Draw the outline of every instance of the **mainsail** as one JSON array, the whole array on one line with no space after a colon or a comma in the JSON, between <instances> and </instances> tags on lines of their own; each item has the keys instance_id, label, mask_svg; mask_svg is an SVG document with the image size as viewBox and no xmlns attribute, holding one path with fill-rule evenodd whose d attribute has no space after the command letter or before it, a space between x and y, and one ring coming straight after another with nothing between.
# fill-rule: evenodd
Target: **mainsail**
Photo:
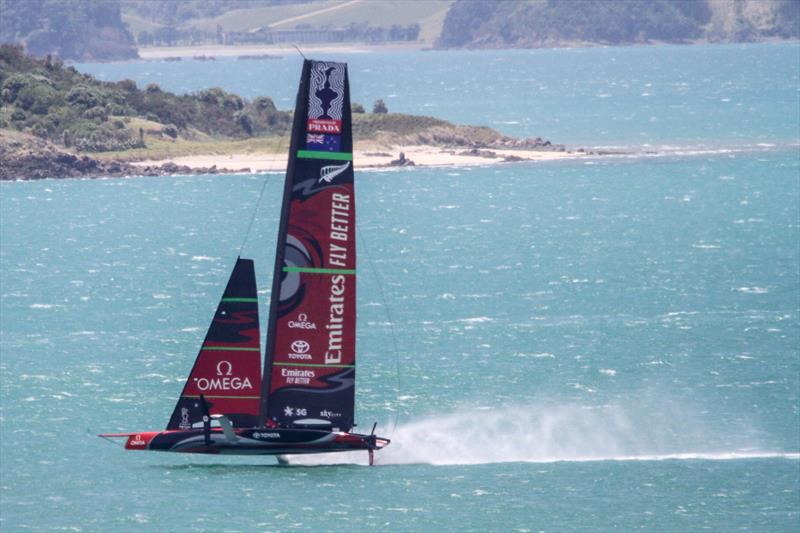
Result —
<instances>
[{"instance_id":1,"label":"mainsail","mask_svg":"<svg viewBox=\"0 0 800 533\"><path fill-rule=\"evenodd\" d=\"M238 258L199 353L166 429L189 429L202 422L204 410L201 400L202 394L211 414L225 414L236 427L253 427L257 422L261 385L259 320L254 266L252 260Z\"/></svg>"},{"instance_id":2,"label":"mainsail","mask_svg":"<svg viewBox=\"0 0 800 533\"><path fill-rule=\"evenodd\" d=\"M356 290L355 209L350 98L346 64L305 60L296 104L279 230L266 345L259 424L302 425L326 425L347 432L353 425L354 410Z\"/></svg>"}]
</instances>

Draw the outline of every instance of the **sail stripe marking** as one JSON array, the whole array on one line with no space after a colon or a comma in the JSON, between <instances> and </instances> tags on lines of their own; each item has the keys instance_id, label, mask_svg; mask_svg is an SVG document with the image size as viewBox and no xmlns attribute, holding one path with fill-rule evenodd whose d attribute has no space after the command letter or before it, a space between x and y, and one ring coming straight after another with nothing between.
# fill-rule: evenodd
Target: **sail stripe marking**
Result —
<instances>
[{"instance_id":1,"label":"sail stripe marking","mask_svg":"<svg viewBox=\"0 0 800 533\"><path fill-rule=\"evenodd\" d=\"M229 297L227 298L222 298L221 302L227 302L248 303L258 303L258 299L256 298L243 298Z\"/></svg>"},{"instance_id":2,"label":"sail stripe marking","mask_svg":"<svg viewBox=\"0 0 800 533\"><path fill-rule=\"evenodd\" d=\"M255 351L260 352L260 348L256 347L237 347L215 346L202 346L202 350L228 351Z\"/></svg>"},{"instance_id":3,"label":"sail stripe marking","mask_svg":"<svg viewBox=\"0 0 800 533\"><path fill-rule=\"evenodd\" d=\"M329 160L352 161L352 153L340 152L317 151L303 150L297 150L297 157L303 159L320 159Z\"/></svg>"},{"instance_id":4,"label":"sail stripe marking","mask_svg":"<svg viewBox=\"0 0 800 533\"><path fill-rule=\"evenodd\" d=\"M281 366L289 366L308 367L331 368L352 368L356 366L352 364L348 365L340 364L323 364L303 363L283 362L275 361L272 365Z\"/></svg>"},{"instance_id":5,"label":"sail stripe marking","mask_svg":"<svg viewBox=\"0 0 800 533\"><path fill-rule=\"evenodd\" d=\"M295 272L301 273L324 274L343 274L356 275L356 269L338 269L322 268L300 267L283 267L283 271L292 273Z\"/></svg>"}]
</instances>

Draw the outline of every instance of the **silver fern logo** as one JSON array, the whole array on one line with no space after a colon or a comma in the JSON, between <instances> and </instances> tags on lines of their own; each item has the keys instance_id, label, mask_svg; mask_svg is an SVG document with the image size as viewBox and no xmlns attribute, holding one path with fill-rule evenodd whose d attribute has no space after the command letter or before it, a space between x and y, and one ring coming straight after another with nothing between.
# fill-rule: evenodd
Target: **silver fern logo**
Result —
<instances>
[{"instance_id":1,"label":"silver fern logo","mask_svg":"<svg viewBox=\"0 0 800 533\"><path fill-rule=\"evenodd\" d=\"M335 165L323 166L320 171L319 183L325 182L326 183L330 183L338 176L344 172L349 168L350 162L348 161L341 165Z\"/></svg>"}]
</instances>

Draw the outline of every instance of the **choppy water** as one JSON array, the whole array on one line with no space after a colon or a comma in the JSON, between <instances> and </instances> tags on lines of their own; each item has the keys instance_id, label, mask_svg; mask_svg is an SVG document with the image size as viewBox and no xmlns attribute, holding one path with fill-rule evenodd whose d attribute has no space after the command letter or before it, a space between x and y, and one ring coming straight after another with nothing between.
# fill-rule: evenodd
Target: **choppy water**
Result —
<instances>
[{"instance_id":1,"label":"choppy water","mask_svg":"<svg viewBox=\"0 0 800 533\"><path fill-rule=\"evenodd\" d=\"M101 431L156 429L165 425L237 253L263 176L221 176L0 183L0 530L199 530L214 531L364 530L413 531L715 530L794 531L800 523L800 246L800 167L797 100L797 44L740 47L650 48L432 54L420 55L421 82L397 85L397 108L430 98L434 112L465 122L496 123L499 116L516 117L506 131L545 134L557 140L643 147L651 143L678 147L672 155L481 167L359 173L360 321L357 417L363 427L375 420L394 443L378 455L379 468L366 468L361 454L308 457L285 469L269 458L190 457L126 452L92 436ZM499 64L523 65L549 53L562 58L560 104L535 112L515 102L539 106L536 95L510 82L485 114L468 92L424 92L437 84L447 87L462 69L485 73ZM670 93L671 83L697 86L699 71L728 87L727 99L755 109L751 122L699 92L686 93L684 105L698 111L700 119L687 123L666 105L610 95L594 117L585 115L584 86L638 78L652 80L654 93ZM252 83L245 75L211 76L227 62L80 66L116 79L161 67L158 82L189 79L238 91ZM262 295L267 297L281 176L272 176L244 255L256 258ZM406 55L348 56L365 87L386 87L408 66ZM635 117L654 115L658 120L618 121L622 105ZM584 125L550 129L565 117L581 117ZM647 142L636 142L637 129L648 133ZM515 80L529 75L514 66ZM662 64L672 65L668 83Z\"/></svg>"}]
</instances>

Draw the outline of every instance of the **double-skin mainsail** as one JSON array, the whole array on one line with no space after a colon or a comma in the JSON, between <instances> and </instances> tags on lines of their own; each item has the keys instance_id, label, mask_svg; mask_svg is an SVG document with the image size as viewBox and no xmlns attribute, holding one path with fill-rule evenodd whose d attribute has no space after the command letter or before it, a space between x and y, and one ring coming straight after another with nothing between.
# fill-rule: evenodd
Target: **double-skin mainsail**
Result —
<instances>
[{"instance_id":1,"label":"double-skin mainsail","mask_svg":"<svg viewBox=\"0 0 800 533\"><path fill-rule=\"evenodd\" d=\"M352 129L347 64L305 60L295 110L275 263L266 345L259 425L274 423L287 426L297 424L325 426L347 431L353 426L354 404L356 321L356 270L354 178L352 156Z\"/></svg>"}]
</instances>

